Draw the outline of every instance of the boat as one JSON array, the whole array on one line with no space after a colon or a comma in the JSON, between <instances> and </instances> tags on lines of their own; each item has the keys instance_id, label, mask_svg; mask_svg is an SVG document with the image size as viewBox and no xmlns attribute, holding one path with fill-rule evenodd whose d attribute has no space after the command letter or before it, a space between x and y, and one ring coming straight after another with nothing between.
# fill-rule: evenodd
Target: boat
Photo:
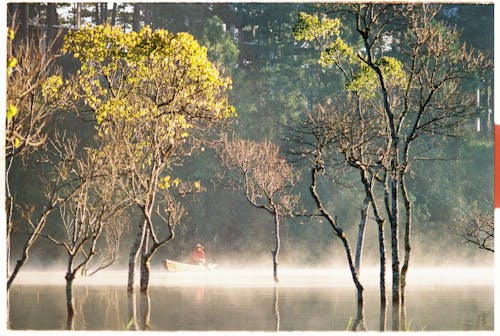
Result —
<instances>
[{"instance_id":1,"label":"boat","mask_svg":"<svg viewBox=\"0 0 500 336\"><path fill-rule=\"evenodd\" d=\"M161 262L166 271L172 272L195 271L210 271L214 269L217 265L212 263L206 264L201 264L197 265L193 264L189 264L171 260L167 259L162 259Z\"/></svg>"}]
</instances>

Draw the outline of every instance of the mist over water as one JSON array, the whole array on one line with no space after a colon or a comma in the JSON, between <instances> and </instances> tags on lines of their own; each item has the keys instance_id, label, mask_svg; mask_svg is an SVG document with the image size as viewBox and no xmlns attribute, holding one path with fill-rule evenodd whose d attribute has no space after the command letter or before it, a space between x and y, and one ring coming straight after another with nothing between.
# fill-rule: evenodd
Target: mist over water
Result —
<instances>
[{"instance_id":1,"label":"mist over water","mask_svg":"<svg viewBox=\"0 0 500 336\"><path fill-rule=\"evenodd\" d=\"M211 272L167 272L159 268L152 270L150 288L147 295L138 292L131 297L126 294L126 270L103 271L91 277L78 277L74 284L76 314L70 328L77 330L128 330L131 319L135 320L139 330L178 331L186 330L197 331L291 331L295 330L318 331L344 331L349 328L356 314L355 291L348 271L341 268L282 268L279 272L280 284L274 285L271 267L235 268L221 266ZM493 330L493 293L494 273L492 268L463 268L455 267L427 268L421 267L412 269L408 283L406 310L409 330L418 331L455 330ZM64 271L25 271L10 292L10 327L14 330L63 330L67 328L64 292ZM380 311L377 268L364 268L362 272L362 280L365 287L365 319L368 330L380 330ZM385 330L390 330L390 306L388 306ZM130 310L131 304L137 307L132 314ZM390 289L390 275L386 285Z\"/></svg>"},{"instance_id":2,"label":"mist over water","mask_svg":"<svg viewBox=\"0 0 500 336\"><path fill-rule=\"evenodd\" d=\"M209 272L167 272L160 268L152 269L150 284L154 286L164 286L187 287L195 285L201 285L215 287L265 287L274 286L271 267L236 268L220 266ZM493 268L485 267L414 267L410 269L408 277L408 287L445 285L456 286L478 285L489 286L494 284L495 276ZM328 268L280 268L278 272L280 280L279 287L353 287L351 275L348 269L336 267ZM126 286L127 280L127 269L107 270L99 272L91 276L76 276L75 285L103 286L103 285ZM20 285L61 285L65 283L63 270L41 271L26 271L21 273L15 282ZM361 282L366 287L379 287L379 269L374 267L366 267L361 269ZM386 276L387 287L392 279L389 270ZM139 279L137 274L136 283Z\"/></svg>"}]
</instances>

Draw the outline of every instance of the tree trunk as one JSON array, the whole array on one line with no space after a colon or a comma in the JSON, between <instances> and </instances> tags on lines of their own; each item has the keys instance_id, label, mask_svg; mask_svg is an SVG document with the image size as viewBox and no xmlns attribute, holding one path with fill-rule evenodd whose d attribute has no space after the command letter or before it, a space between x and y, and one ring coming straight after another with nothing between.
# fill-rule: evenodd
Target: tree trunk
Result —
<instances>
[{"instance_id":1,"label":"tree trunk","mask_svg":"<svg viewBox=\"0 0 500 336\"><path fill-rule=\"evenodd\" d=\"M81 26L81 3L77 3L76 5L75 22L75 27L79 29Z\"/></svg>"},{"instance_id":2,"label":"tree trunk","mask_svg":"<svg viewBox=\"0 0 500 336\"><path fill-rule=\"evenodd\" d=\"M404 306L405 300L405 295L407 275L408 270L409 266L411 249L410 241L411 233L411 220L412 206L409 197L404 176L404 170L401 174L400 179L401 188L405 207L405 223L404 244L405 252L403 265L401 271L401 302Z\"/></svg>"},{"instance_id":3,"label":"tree trunk","mask_svg":"<svg viewBox=\"0 0 500 336\"><path fill-rule=\"evenodd\" d=\"M361 283L353 261L352 254L346 235L342 230L337 224L335 219L327 212L323 205L318 193L316 189L318 173L323 169L318 167L322 165L317 165L316 167L311 169L312 177L312 183L310 187L310 191L318 209L323 217L328 221L330 225L333 229L336 236L340 238L343 244L346 256L351 273L353 281L357 290L357 303L363 305L364 303L363 291L364 289Z\"/></svg>"},{"instance_id":4,"label":"tree trunk","mask_svg":"<svg viewBox=\"0 0 500 336\"><path fill-rule=\"evenodd\" d=\"M101 20L102 24L106 24L107 22L107 3L101 3Z\"/></svg>"},{"instance_id":5,"label":"tree trunk","mask_svg":"<svg viewBox=\"0 0 500 336\"><path fill-rule=\"evenodd\" d=\"M29 4L27 3L19 3L17 8L16 19L17 23L15 24L18 26L17 33L18 34L21 41L26 45L28 45L29 41Z\"/></svg>"},{"instance_id":6,"label":"tree trunk","mask_svg":"<svg viewBox=\"0 0 500 336\"><path fill-rule=\"evenodd\" d=\"M372 211L374 215L378 228L379 251L380 269L379 279L380 287L380 295L381 309L386 309L386 299L385 276L386 272L385 247L385 236L384 231L385 221L380 215L380 211L373 192L373 188L375 181L375 176L372 176L370 182L369 180L367 171L363 170L361 178L363 184L365 188L365 194L369 199L372 207Z\"/></svg>"},{"instance_id":7,"label":"tree trunk","mask_svg":"<svg viewBox=\"0 0 500 336\"><path fill-rule=\"evenodd\" d=\"M272 252L273 262L273 274L274 282L277 283L279 282L278 275L278 256L280 248L280 225L279 216L276 209L274 209L274 238L275 248Z\"/></svg>"},{"instance_id":8,"label":"tree trunk","mask_svg":"<svg viewBox=\"0 0 500 336\"><path fill-rule=\"evenodd\" d=\"M133 18L133 22L132 27L133 27L133 31L138 32L140 29L140 7L141 5L137 3L135 3L134 6Z\"/></svg>"},{"instance_id":9,"label":"tree trunk","mask_svg":"<svg viewBox=\"0 0 500 336\"><path fill-rule=\"evenodd\" d=\"M95 3L95 10L94 17L96 25L100 25L102 23L101 21L100 12L99 14L100 9L100 5L97 1L97 3Z\"/></svg>"},{"instance_id":10,"label":"tree trunk","mask_svg":"<svg viewBox=\"0 0 500 336\"><path fill-rule=\"evenodd\" d=\"M117 7L117 3L115 2L113 3L112 12L111 21L111 25L114 26L116 25Z\"/></svg>"},{"instance_id":11,"label":"tree trunk","mask_svg":"<svg viewBox=\"0 0 500 336\"><path fill-rule=\"evenodd\" d=\"M58 17L55 3L47 3L47 47L51 46L53 43L55 36L56 36L55 31L55 25L57 25L58 21Z\"/></svg>"},{"instance_id":12,"label":"tree trunk","mask_svg":"<svg viewBox=\"0 0 500 336\"><path fill-rule=\"evenodd\" d=\"M370 205L370 200L368 194L364 200L362 209L361 210L361 214L360 223L358 229L358 235L356 247L355 258L355 267L359 275L360 273L360 266L362 255L366 226L368 210Z\"/></svg>"},{"instance_id":13,"label":"tree trunk","mask_svg":"<svg viewBox=\"0 0 500 336\"><path fill-rule=\"evenodd\" d=\"M65 276L66 282L66 295L67 317L67 321L69 321L73 320L75 313L74 309L73 294L73 281L75 277L74 273L68 270ZM69 265L69 268L71 268L71 265ZM71 264L71 261L68 262Z\"/></svg>"},{"instance_id":14,"label":"tree trunk","mask_svg":"<svg viewBox=\"0 0 500 336\"><path fill-rule=\"evenodd\" d=\"M42 214L38 224L26 243L23 248L21 258L17 260L16 264L12 273L8 279L7 284L7 290L9 290L12 284L21 268L25 263L28 260L30 251L33 245L45 226L47 217L51 211L51 209Z\"/></svg>"},{"instance_id":15,"label":"tree trunk","mask_svg":"<svg viewBox=\"0 0 500 336\"><path fill-rule=\"evenodd\" d=\"M136 238L132 247L129 255L128 270L128 279L127 290L130 294L130 292L134 292L135 268L136 262L139 255L146 230L147 226L146 220L145 219L138 228L137 235L136 233Z\"/></svg>"},{"instance_id":16,"label":"tree trunk","mask_svg":"<svg viewBox=\"0 0 500 336\"><path fill-rule=\"evenodd\" d=\"M150 270L150 257L148 251L149 247L148 245L150 233L149 229L147 227L143 238L141 256L140 279L140 292L147 292L149 284Z\"/></svg>"},{"instance_id":17,"label":"tree trunk","mask_svg":"<svg viewBox=\"0 0 500 336\"><path fill-rule=\"evenodd\" d=\"M392 303L399 305L400 301L400 289L401 281L400 283L399 254L399 235L398 214L397 216L398 208L397 196L398 192L397 190L398 186L397 183L397 179L394 175L391 184L391 195L392 209L390 218L391 232L392 265Z\"/></svg>"}]
</instances>

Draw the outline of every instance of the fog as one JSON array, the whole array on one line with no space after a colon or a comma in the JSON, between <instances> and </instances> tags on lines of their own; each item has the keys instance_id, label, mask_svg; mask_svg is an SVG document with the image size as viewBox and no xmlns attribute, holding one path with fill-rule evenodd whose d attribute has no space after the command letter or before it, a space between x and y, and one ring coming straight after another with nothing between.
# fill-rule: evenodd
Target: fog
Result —
<instances>
[{"instance_id":1,"label":"fog","mask_svg":"<svg viewBox=\"0 0 500 336\"><path fill-rule=\"evenodd\" d=\"M150 285L155 286L182 287L202 286L213 287L271 287L275 285L272 278L272 268L265 265L260 267L246 268L237 268L220 266L211 271L189 272L168 272L160 268L154 268L151 274ZM493 285L495 278L494 269L489 267L466 267L449 266L445 267L412 267L409 272L408 285L410 289L425 286L446 286ZM291 268L281 267L279 271L280 281L278 287L306 287L311 288L318 287L353 288L352 278L347 268L331 267L323 268ZM16 285L61 285L65 283L64 277L65 269L51 269L50 271L44 270L27 270L21 273L16 281ZM127 269L116 269L102 271L90 276L78 276L74 285L99 286L126 286L127 280ZM361 281L366 288L379 287L379 269L372 267L361 269ZM386 286L390 288L391 277L389 271L386 280Z\"/></svg>"}]
</instances>

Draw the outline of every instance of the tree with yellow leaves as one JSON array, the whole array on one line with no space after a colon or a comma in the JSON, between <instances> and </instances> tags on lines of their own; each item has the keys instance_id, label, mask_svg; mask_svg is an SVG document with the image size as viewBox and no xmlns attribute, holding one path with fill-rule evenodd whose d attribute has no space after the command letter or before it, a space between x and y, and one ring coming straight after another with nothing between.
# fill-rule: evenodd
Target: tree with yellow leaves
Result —
<instances>
[{"instance_id":1,"label":"tree with yellow leaves","mask_svg":"<svg viewBox=\"0 0 500 336\"><path fill-rule=\"evenodd\" d=\"M228 99L228 91L232 87L230 78L222 76L207 57L207 51L188 33L173 34L165 30L155 30L145 27L138 32L123 32L119 27L95 26L68 33L63 48L81 62L81 68L68 82L66 88L81 110L83 106L90 109L97 122L96 127L100 139L104 144L101 156L112 168L112 175L124 193L140 211L142 219L137 228L136 237L131 249L129 259L128 291L133 292L136 261L141 251L141 291L147 291L149 278L149 261L158 248L173 238L175 225L181 220L184 209L178 201L179 197L203 189L198 185L170 178L172 168L182 163L182 158L196 149L207 129L236 114Z\"/></svg>"}]
</instances>

